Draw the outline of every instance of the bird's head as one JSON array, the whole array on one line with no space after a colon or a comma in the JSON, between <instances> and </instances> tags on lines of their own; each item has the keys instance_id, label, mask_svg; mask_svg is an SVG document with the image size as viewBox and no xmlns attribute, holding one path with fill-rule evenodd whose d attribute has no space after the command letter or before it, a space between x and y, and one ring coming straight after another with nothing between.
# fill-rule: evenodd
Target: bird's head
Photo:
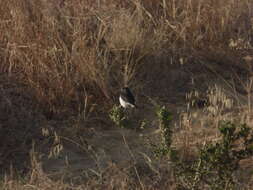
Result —
<instances>
[{"instance_id":1,"label":"bird's head","mask_svg":"<svg viewBox=\"0 0 253 190\"><path fill-rule=\"evenodd\" d=\"M122 91L128 91L129 90L128 86L124 86L121 90Z\"/></svg>"}]
</instances>

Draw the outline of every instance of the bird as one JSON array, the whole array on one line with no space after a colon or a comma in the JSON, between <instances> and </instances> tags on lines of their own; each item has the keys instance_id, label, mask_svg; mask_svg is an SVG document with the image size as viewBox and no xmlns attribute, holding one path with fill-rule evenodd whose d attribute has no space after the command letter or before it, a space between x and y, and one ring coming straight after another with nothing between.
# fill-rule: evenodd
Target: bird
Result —
<instances>
[{"instance_id":1,"label":"bird","mask_svg":"<svg viewBox=\"0 0 253 190\"><path fill-rule=\"evenodd\" d=\"M136 104L135 103L135 99L129 88L126 86L122 88L120 92L119 101L122 107L125 108L137 108Z\"/></svg>"}]
</instances>

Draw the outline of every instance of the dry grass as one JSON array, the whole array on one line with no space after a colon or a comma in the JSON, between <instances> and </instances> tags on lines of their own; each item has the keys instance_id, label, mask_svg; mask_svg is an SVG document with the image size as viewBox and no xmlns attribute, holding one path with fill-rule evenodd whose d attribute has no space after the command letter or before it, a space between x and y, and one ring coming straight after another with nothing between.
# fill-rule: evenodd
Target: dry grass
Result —
<instances>
[{"instance_id":1,"label":"dry grass","mask_svg":"<svg viewBox=\"0 0 253 190\"><path fill-rule=\"evenodd\" d=\"M105 98L109 101L115 94L115 90L123 83L129 83L141 66L145 67L148 57L157 57L158 61L164 57L173 63L181 62L186 63L190 60L206 58L216 55L227 55L219 62L236 59L234 63L238 62L238 54L242 53L234 49L249 50L252 27L251 12L252 4L248 1L199 1L187 1L187 3L172 1L161 1L156 5L143 1L132 1L128 7L123 3L116 2L96 4L84 1L77 3L70 1L64 1L57 3L50 1L42 1L32 2L28 0L23 2L7 1L2 1L1 9L9 11L1 11L1 61L1 71L19 76L19 80L31 88L31 93L35 94L39 103L43 105L45 110L49 110L54 113L63 112L72 107L75 111L84 100L86 96L95 96L96 101ZM143 74L149 72L142 69Z\"/></svg>"},{"instance_id":2,"label":"dry grass","mask_svg":"<svg viewBox=\"0 0 253 190\"><path fill-rule=\"evenodd\" d=\"M4 155L0 160L1 171L5 173L11 163L18 170L29 170L27 176L17 181L10 173L3 178L3 189L73 189L96 188L119 189L140 188L155 189L171 185L172 181L165 180L167 171L159 174L156 184L149 184L147 180L142 183L113 165L105 178L105 186L98 185L96 179L92 178L78 187L60 180L54 181L29 161L32 141L37 145L43 144L43 149L50 144L55 146L52 135L47 138L41 134L42 129L48 129L79 143L89 126L98 126L102 129L111 125L105 113L116 103L120 86L129 84L138 95L137 100L142 103L147 103L146 97L150 97L176 109L185 110L179 114L178 121L181 130L175 136L176 144L186 150L204 140L217 138L215 127L220 119L227 119L237 121L245 121L252 126L252 65L253 3L249 0L189 0L185 1L165 0L134 0L130 1L112 0L95 1L89 0L80 1L66 0L57 1L49 0L25 0L21 1L11 0L0 0L0 122L1 144L0 155ZM197 92L204 95L210 103L203 111L191 108L187 110L183 97L189 92ZM150 117L149 113L138 113L140 118L144 115Z\"/></svg>"}]
</instances>

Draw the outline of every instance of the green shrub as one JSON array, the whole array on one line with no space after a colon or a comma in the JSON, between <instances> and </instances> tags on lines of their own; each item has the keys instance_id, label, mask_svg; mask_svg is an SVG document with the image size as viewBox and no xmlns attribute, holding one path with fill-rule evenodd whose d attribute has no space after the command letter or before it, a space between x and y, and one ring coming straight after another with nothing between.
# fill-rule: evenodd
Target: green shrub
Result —
<instances>
[{"instance_id":1,"label":"green shrub","mask_svg":"<svg viewBox=\"0 0 253 190\"><path fill-rule=\"evenodd\" d=\"M239 169L239 162L243 159L250 158L253 154L253 134L251 129L245 124L236 125L230 122L220 122L219 130L222 136L222 139L215 143L207 143L200 149L198 154L195 160L190 163L179 161L174 165L174 169L181 188L186 189L203 189L203 187L208 187L215 190L232 189L236 189L236 181L234 175L235 171Z\"/></svg>"},{"instance_id":2,"label":"green shrub","mask_svg":"<svg viewBox=\"0 0 253 190\"><path fill-rule=\"evenodd\" d=\"M173 134L171 122L172 120L172 114L164 107L166 106L157 106L156 113L157 116L159 121L159 127L162 133L162 142L159 144L152 144L155 156L157 157L164 156L168 156L172 159L176 158L176 151L171 147L172 141L172 136Z\"/></svg>"},{"instance_id":3,"label":"green shrub","mask_svg":"<svg viewBox=\"0 0 253 190\"><path fill-rule=\"evenodd\" d=\"M236 172L239 168L239 162L243 159L250 158L253 154L253 131L245 124L236 124L224 121L220 122L219 127L219 131L221 134L221 139L215 143L210 142L204 144L202 148L199 148L198 154L190 161L187 159L179 159L178 154L179 150L173 147L172 148L173 132L171 123L172 119L172 114L164 107L159 106L156 113L159 120L159 124L162 134L162 140L159 145L154 145L154 152L156 156L167 156L170 160L171 165L175 175L178 186L178 189L201 189L205 188L217 190L232 189L236 188L235 170Z\"/></svg>"},{"instance_id":4,"label":"green shrub","mask_svg":"<svg viewBox=\"0 0 253 190\"><path fill-rule=\"evenodd\" d=\"M126 116L126 114L122 107L121 106L117 106L115 104L111 110L110 109L109 115L110 119L116 124L116 126L123 128L129 128L131 127L131 123L130 122Z\"/></svg>"}]
</instances>

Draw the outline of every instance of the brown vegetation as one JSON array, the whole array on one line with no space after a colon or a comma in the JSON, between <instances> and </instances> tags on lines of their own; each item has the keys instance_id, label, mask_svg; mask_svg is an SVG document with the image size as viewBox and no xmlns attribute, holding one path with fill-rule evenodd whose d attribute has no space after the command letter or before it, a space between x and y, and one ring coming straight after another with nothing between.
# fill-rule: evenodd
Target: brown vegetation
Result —
<instances>
[{"instance_id":1,"label":"brown vegetation","mask_svg":"<svg viewBox=\"0 0 253 190\"><path fill-rule=\"evenodd\" d=\"M253 28L253 2L249 0L158 0L154 1L146 0L103 0L99 1L89 0L19 0L0 0L0 145L0 164L2 175L1 183L4 189L79 189L93 188L108 189L132 189L136 188L151 189L159 189L175 186L172 173L161 166L136 166L135 159L133 164L121 166L113 163L100 173L83 181L75 180L76 184L71 184L72 178L67 175L67 183L64 177L55 178L44 172L37 161L42 153L47 154L61 150L61 143L73 142L78 148L86 146L86 141L93 133L93 129L112 132L112 127L107 114L114 104L118 104L119 87L127 83L137 95L137 100L144 107L142 112L136 112L136 120L146 117L150 125L156 125L149 99L169 106L175 114L175 125L180 125L180 130L175 135L176 145L182 147L182 156L190 156L189 148L206 140L218 138L215 130L219 119L226 119L246 122L252 126L252 105L251 101L253 64L252 44ZM192 100L193 95L198 98L204 96L210 103L203 112L193 108L187 109L185 96ZM241 183L246 183L252 176L252 167ZM96 155L95 151L91 153L88 145L88 154ZM102 143L94 142L97 147ZM34 145L37 153L33 153ZM134 136L130 131L129 137ZM150 176L146 175L149 170Z\"/></svg>"}]
</instances>

